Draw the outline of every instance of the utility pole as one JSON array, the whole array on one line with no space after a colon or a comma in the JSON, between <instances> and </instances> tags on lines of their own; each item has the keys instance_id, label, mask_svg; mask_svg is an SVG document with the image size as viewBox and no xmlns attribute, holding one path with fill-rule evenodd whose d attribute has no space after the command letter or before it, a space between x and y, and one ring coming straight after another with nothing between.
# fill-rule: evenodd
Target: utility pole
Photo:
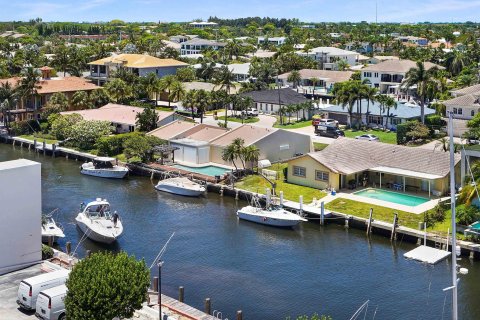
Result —
<instances>
[{"instance_id":1,"label":"utility pole","mask_svg":"<svg viewBox=\"0 0 480 320\"><path fill-rule=\"evenodd\" d=\"M455 209L456 204L455 193L455 179L454 152L453 129L453 112L449 112L449 132L450 160L450 182L451 204L451 213L452 235L452 320L457 320L458 318L457 292L458 292L457 270L456 243L456 213Z\"/></svg>"},{"instance_id":2,"label":"utility pole","mask_svg":"<svg viewBox=\"0 0 480 320\"><path fill-rule=\"evenodd\" d=\"M376 0L375 7L375 23L378 24L378 0Z\"/></svg>"}]
</instances>

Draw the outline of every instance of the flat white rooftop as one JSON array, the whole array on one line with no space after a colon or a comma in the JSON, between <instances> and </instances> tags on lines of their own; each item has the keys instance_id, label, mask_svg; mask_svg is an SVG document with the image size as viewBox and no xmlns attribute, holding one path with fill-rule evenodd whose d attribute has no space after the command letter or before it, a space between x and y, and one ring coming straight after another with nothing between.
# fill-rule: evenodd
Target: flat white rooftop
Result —
<instances>
[{"instance_id":1,"label":"flat white rooftop","mask_svg":"<svg viewBox=\"0 0 480 320\"><path fill-rule=\"evenodd\" d=\"M422 262L426 262L430 264L435 264L446 258L452 254L447 251L434 248L422 245L404 254L404 258L411 259Z\"/></svg>"}]
</instances>

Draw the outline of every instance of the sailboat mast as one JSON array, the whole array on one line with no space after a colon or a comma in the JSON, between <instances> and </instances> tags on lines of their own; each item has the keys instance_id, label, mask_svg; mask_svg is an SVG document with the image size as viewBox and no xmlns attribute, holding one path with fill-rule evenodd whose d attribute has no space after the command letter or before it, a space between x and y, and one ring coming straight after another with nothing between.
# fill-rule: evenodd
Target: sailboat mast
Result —
<instances>
[{"instance_id":1,"label":"sailboat mast","mask_svg":"<svg viewBox=\"0 0 480 320\"><path fill-rule=\"evenodd\" d=\"M458 320L457 290L457 277L456 242L456 219L455 208L456 204L455 193L456 193L455 186L455 167L454 154L453 127L453 112L449 112L449 140L450 156L450 183L451 205L451 212L452 234L452 320Z\"/></svg>"}]
</instances>

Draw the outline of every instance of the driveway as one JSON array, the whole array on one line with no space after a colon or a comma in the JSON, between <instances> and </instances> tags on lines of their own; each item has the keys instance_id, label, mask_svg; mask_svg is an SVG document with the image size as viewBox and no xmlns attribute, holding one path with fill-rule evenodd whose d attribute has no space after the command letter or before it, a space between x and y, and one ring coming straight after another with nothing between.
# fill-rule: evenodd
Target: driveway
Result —
<instances>
[{"instance_id":1,"label":"driveway","mask_svg":"<svg viewBox=\"0 0 480 320\"><path fill-rule=\"evenodd\" d=\"M290 131L309 135L311 138L313 142L321 143L325 144L329 144L333 143L336 139L316 135L314 131L314 127L312 126L308 126L306 127L294 129L287 129Z\"/></svg>"}]
</instances>

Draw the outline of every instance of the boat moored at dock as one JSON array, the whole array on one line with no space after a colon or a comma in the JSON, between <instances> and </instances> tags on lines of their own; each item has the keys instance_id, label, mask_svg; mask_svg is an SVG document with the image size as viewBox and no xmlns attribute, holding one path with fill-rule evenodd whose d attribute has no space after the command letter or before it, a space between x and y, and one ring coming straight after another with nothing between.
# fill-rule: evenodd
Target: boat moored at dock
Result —
<instances>
[{"instance_id":1,"label":"boat moored at dock","mask_svg":"<svg viewBox=\"0 0 480 320\"><path fill-rule=\"evenodd\" d=\"M204 194L206 190L205 186L192 181L185 177L176 177L172 178L169 178L159 181L155 187L156 190L162 191L174 194L186 196L196 197Z\"/></svg>"},{"instance_id":2,"label":"boat moored at dock","mask_svg":"<svg viewBox=\"0 0 480 320\"><path fill-rule=\"evenodd\" d=\"M266 225L278 227L293 227L299 224L301 222L308 220L296 214L290 212L278 206L271 206L268 208L263 208L249 205L238 210L237 213L238 218L249 221Z\"/></svg>"},{"instance_id":3,"label":"boat moored at dock","mask_svg":"<svg viewBox=\"0 0 480 320\"><path fill-rule=\"evenodd\" d=\"M114 163L116 159L108 157L96 157L91 162L87 162L81 165L81 173L87 175L105 178L113 178L120 179L125 177L129 170L125 167L120 166Z\"/></svg>"},{"instance_id":4,"label":"boat moored at dock","mask_svg":"<svg viewBox=\"0 0 480 320\"><path fill-rule=\"evenodd\" d=\"M77 225L88 238L94 241L110 244L117 240L123 234L123 225L116 211L112 214L110 210L110 204L105 199L97 198L96 200L89 203L85 206L82 202L80 214L79 212L76 218Z\"/></svg>"},{"instance_id":5,"label":"boat moored at dock","mask_svg":"<svg viewBox=\"0 0 480 320\"><path fill-rule=\"evenodd\" d=\"M52 217L47 215L43 215L42 218L42 231L41 229L42 237L42 242L44 243L48 243L50 238L52 238L52 241L55 242L60 238L64 238L65 237L64 233L62 229L55 221Z\"/></svg>"}]
</instances>

